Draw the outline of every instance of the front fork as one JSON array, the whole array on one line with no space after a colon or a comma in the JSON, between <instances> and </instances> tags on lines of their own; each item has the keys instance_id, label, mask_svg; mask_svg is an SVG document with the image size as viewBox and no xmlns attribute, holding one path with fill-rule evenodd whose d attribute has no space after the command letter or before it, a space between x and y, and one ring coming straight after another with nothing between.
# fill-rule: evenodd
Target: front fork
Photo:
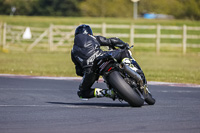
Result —
<instances>
[{"instance_id":1,"label":"front fork","mask_svg":"<svg viewBox=\"0 0 200 133\"><path fill-rule=\"evenodd\" d=\"M135 79L139 85L139 89L142 94L145 97L143 98L147 97L150 92L148 89L148 87L146 79L144 74L138 63L136 62L134 58L132 58L130 63L131 63L131 65L127 65L123 64L124 62L120 65L122 65L122 69L127 73L128 73L128 75Z\"/></svg>"},{"instance_id":2,"label":"front fork","mask_svg":"<svg viewBox=\"0 0 200 133\"><path fill-rule=\"evenodd\" d=\"M148 86L149 85L145 84L142 90L141 90L145 100L147 98L149 94L151 94L149 90L148 91Z\"/></svg>"}]
</instances>

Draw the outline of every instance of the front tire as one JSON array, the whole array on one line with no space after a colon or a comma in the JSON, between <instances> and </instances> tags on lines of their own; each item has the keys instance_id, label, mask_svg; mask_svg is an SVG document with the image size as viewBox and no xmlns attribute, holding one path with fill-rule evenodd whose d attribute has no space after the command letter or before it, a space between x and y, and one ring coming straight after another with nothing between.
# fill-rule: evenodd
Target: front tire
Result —
<instances>
[{"instance_id":1,"label":"front tire","mask_svg":"<svg viewBox=\"0 0 200 133\"><path fill-rule=\"evenodd\" d=\"M156 101L152 96L151 93L148 93L145 99L145 102L150 105L154 105Z\"/></svg>"},{"instance_id":2,"label":"front tire","mask_svg":"<svg viewBox=\"0 0 200 133\"><path fill-rule=\"evenodd\" d=\"M111 72L108 76L108 81L110 84L114 89L123 99L124 100L128 102L131 106L136 107L141 107L144 103L144 99L142 99L136 91L130 87L130 85L126 83L119 73L120 72L115 71Z\"/></svg>"}]
</instances>

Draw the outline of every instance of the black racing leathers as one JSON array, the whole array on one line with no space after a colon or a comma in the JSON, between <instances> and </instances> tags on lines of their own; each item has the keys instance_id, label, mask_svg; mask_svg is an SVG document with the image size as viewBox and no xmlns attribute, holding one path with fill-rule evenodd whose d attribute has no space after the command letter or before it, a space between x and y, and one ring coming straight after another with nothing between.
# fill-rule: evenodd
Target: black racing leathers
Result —
<instances>
[{"instance_id":1,"label":"black racing leathers","mask_svg":"<svg viewBox=\"0 0 200 133\"><path fill-rule=\"evenodd\" d=\"M75 36L73 49L72 50L72 55L74 59L73 58L73 62L75 58L75 65L79 64L82 68L91 67L94 59L99 56L103 54L103 52L100 48L100 44L95 37L85 34L79 34Z\"/></svg>"},{"instance_id":2,"label":"black racing leathers","mask_svg":"<svg viewBox=\"0 0 200 133\"><path fill-rule=\"evenodd\" d=\"M72 61L74 62L76 69L76 74L83 77L81 84L80 84L78 93L79 97L86 98L90 98L94 97L94 89L91 88L96 79L97 81L98 77L99 76L92 72L92 70L90 69L93 64L94 59L99 56L101 56L105 54L109 54L113 56L118 62L121 62L123 58L128 57L130 57L129 52L126 50L119 49L114 51L104 51L100 49L100 46L110 46L110 47L114 46L118 46L122 47L128 45L125 43L117 38L110 38L108 39L104 37L100 36L93 36L85 34L79 34L75 36L73 50L72 48L71 55Z\"/></svg>"}]
</instances>

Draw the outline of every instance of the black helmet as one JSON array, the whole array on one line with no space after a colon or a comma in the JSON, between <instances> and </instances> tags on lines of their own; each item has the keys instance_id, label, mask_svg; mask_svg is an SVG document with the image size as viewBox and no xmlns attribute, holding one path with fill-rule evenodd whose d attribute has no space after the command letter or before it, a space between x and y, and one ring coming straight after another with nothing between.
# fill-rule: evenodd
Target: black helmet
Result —
<instances>
[{"instance_id":1,"label":"black helmet","mask_svg":"<svg viewBox=\"0 0 200 133\"><path fill-rule=\"evenodd\" d=\"M76 28L75 32L75 36L78 34L88 34L93 35L92 29L91 29L89 25L83 24L81 25L80 25Z\"/></svg>"}]
</instances>

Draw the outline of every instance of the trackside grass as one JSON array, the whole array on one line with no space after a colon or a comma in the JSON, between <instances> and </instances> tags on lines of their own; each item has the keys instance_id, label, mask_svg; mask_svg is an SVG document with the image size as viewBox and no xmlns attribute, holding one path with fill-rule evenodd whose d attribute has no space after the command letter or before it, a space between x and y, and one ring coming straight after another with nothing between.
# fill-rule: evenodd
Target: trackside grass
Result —
<instances>
[{"instance_id":1,"label":"trackside grass","mask_svg":"<svg viewBox=\"0 0 200 133\"><path fill-rule=\"evenodd\" d=\"M155 26L158 24L162 26L178 26L182 27L183 25L200 27L200 22L198 21L184 20L155 20L139 19L135 20L131 18L102 18L80 17L51 17L41 16L43 17L35 16L4 16L0 15L0 27L5 21L8 25L19 26L23 26L39 28L44 29L49 28L50 24L57 25L72 25L76 26L83 23L90 24L101 24L103 23L115 25L128 25L132 24L137 25L144 25ZM161 46L161 51L174 51L175 47L179 47L180 50L178 52L182 53L181 43L182 45L183 39L181 38L161 38L160 41L161 43L160 48ZM137 45L141 44L146 47L150 44L155 47L156 42L156 38L140 38L135 37L134 40L135 45ZM199 53L200 49L199 47L192 47L190 46L197 43L199 46L200 38L193 39L189 38L187 40L187 52L192 52ZM7 42L11 42L13 48L17 49L18 48L23 49L27 46L26 43L33 43L23 40L24 41L19 40L15 42L12 43L12 36L11 35L7 37ZM175 35L182 36L183 32L182 30L162 29L161 34L170 36L171 34ZM156 35L157 31L156 29L135 29L134 32L136 34L149 34ZM123 33L128 34L130 33L130 29L119 29L107 28L105 33ZM200 36L200 31L198 30L187 30L187 35L190 36L194 35L196 36ZM36 45L37 48L42 48L47 47L47 38L44 38L44 40L42 40L40 45ZM93 28L93 31L96 36L95 32L96 33L102 33L101 29L95 28ZM0 45L2 45L3 39L2 35L4 31L0 31ZM128 42L131 40L128 38L124 38L120 37L123 41ZM166 43L167 45L167 49L165 48L164 47ZM46 40L44 44L43 45L42 41ZM62 48L66 48L66 46L62 46L64 47L59 47ZM35 34L34 35L35 37L39 37ZM19 43L23 44L24 45L19 45ZM175 45L179 43L179 46ZM16 34L15 32L12 34ZM11 34L13 33L9 33L7 34ZM17 34L21 34L21 31L20 33ZM15 43L17 44L12 44Z\"/></svg>"},{"instance_id":2,"label":"trackside grass","mask_svg":"<svg viewBox=\"0 0 200 133\"><path fill-rule=\"evenodd\" d=\"M187 51L185 55L182 55L182 48L178 47L162 46L161 45L160 54L156 54L155 47L150 47L146 46L142 47L136 44L133 52L133 56L138 62L142 68L146 76L148 81L161 81L168 82L187 83L191 83L200 84L200 48L187 48ZM47 49L37 49L30 52L9 51L5 49L2 50L2 32L1 30L0 43L0 73L9 74L38 75L36 76L76 76L74 66L72 62L71 63L70 51L72 44L68 46L66 52L47 52ZM107 24L122 24L153 25L157 25L157 24L170 26L183 26L184 24L188 26L196 26L200 27L200 21L180 20L146 20L142 19L134 20L130 18L100 18L78 17L41 17L33 16L35 17L25 16L0 16L0 23L6 22L7 24L14 25L46 28L50 26L50 24L61 25L78 25L82 23L91 24L102 24L103 22ZM161 39L161 43L182 43L182 39L165 39ZM156 40L151 38L148 39L136 38L135 43L139 42L146 43L155 43ZM163 33L168 34L173 34L182 35L182 31L172 31L167 29L162 31ZM144 33L150 33L154 34L156 30L145 30L135 30L135 33L143 34ZM195 35L200 35L200 31L188 31L187 35L197 34ZM187 42L188 43L194 44L199 42L199 39L193 40L188 39ZM120 32L125 33L129 33L130 31L126 29L120 29ZM126 38L120 38L127 43L130 40ZM107 32L116 32L109 28Z\"/></svg>"},{"instance_id":3,"label":"trackside grass","mask_svg":"<svg viewBox=\"0 0 200 133\"><path fill-rule=\"evenodd\" d=\"M159 54L159 55L154 52L137 52L137 48L134 52L134 57L138 62L142 68L146 76L148 81L161 81L168 82L187 83L191 83L200 84L200 55L192 54L182 55L179 53L172 53L164 52ZM11 74L33 75L46 76L76 76L74 66L71 61L70 52L56 52L50 53L46 52L40 53L42 52L32 52L28 53L24 52L14 52L6 53L0 52L0 73Z\"/></svg>"},{"instance_id":4,"label":"trackside grass","mask_svg":"<svg viewBox=\"0 0 200 133\"><path fill-rule=\"evenodd\" d=\"M104 22L108 24L130 24L132 23L142 25L156 25L154 24L168 25L181 26L184 24L188 25L189 26L200 26L200 25L199 21L185 20L150 20L142 19L134 20L131 18L101 18L95 17L97 18L87 17L52 17L40 16L42 17L34 16L4 16L0 15L0 22L7 22L8 24L15 25L19 25L35 27L49 27L49 26L51 23L57 25L78 25L82 23L96 24L100 24Z\"/></svg>"}]
</instances>

